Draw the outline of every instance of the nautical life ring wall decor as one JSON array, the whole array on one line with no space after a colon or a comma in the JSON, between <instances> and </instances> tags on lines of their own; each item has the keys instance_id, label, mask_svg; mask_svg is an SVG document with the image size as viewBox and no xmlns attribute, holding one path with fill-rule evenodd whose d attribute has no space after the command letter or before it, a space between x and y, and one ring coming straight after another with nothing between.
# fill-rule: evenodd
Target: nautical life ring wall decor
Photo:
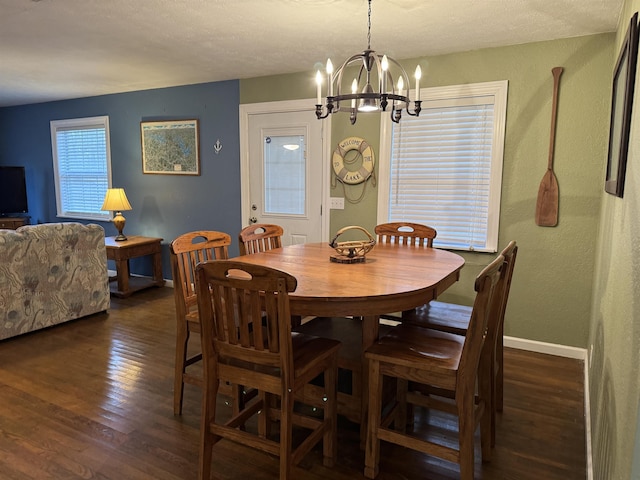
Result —
<instances>
[{"instance_id":1,"label":"nautical life ring wall decor","mask_svg":"<svg viewBox=\"0 0 640 480\"><path fill-rule=\"evenodd\" d=\"M334 172L337 178L342 182L349 185L356 185L364 182L372 175L374 168L374 157L373 150L364 139L357 137L348 137L340 142L333 153L332 163ZM356 162L360 157L362 160L362 166L357 170L350 170L345 167L345 162L348 165ZM347 157L348 152L356 150L358 153L351 158Z\"/></svg>"},{"instance_id":2,"label":"nautical life ring wall decor","mask_svg":"<svg viewBox=\"0 0 640 480\"><path fill-rule=\"evenodd\" d=\"M375 162L373 149L365 140L359 137L348 137L339 142L333 153L332 160L332 166L336 179L342 183L345 194L345 198L351 203L357 203L364 197L364 188L359 198L355 199L349 198L344 187L346 185L357 185L366 182L370 177L375 187ZM359 168L356 167L358 162L360 162ZM353 166L357 168L348 168Z\"/></svg>"}]
</instances>

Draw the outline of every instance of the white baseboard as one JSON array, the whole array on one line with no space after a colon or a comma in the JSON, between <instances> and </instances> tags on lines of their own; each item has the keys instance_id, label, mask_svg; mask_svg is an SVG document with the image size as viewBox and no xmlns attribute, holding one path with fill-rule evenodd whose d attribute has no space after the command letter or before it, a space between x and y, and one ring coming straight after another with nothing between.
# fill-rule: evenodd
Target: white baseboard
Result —
<instances>
[{"instance_id":1,"label":"white baseboard","mask_svg":"<svg viewBox=\"0 0 640 480\"><path fill-rule=\"evenodd\" d=\"M585 428L587 480L593 480L592 446L591 441L591 424L589 388L588 361L588 352L586 348L581 348L512 337L504 336L504 346L524 350L576 359L584 361L584 395L585 417Z\"/></svg>"},{"instance_id":2,"label":"white baseboard","mask_svg":"<svg viewBox=\"0 0 640 480\"><path fill-rule=\"evenodd\" d=\"M589 374L589 362L585 359L584 366L584 390L585 412L585 425L586 447L587 476L587 480L593 480L593 456L591 438L591 426L590 403L590 398L589 391L590 393Z\"/></svg>"},{"instance_id":3,"label":"white baseboard","mask_svg":"<svg viewBox=\"0 0 640 480\"><path fill-rule=\"evenodd\" d=\"M537 341L508 336L504 336L504 346L524 350L576 359L586 360L587 356L587 351L585 348L581 348L563 345Z\"/></svg>"}]
</instances>

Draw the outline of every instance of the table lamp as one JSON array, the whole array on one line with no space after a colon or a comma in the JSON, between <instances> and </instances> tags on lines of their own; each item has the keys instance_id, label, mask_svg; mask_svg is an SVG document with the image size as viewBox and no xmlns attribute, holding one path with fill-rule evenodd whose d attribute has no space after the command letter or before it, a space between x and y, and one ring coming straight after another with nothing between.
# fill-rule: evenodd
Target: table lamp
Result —
<instances>
[{"instance_id":1,"label":"table lamp","mask_svg":"<svg viewBox=\"0 0 640 480\"><path fill-rule=\"evenodd\" d=\"M127 210L131 210L132 208L127 198L123 188L111 188L107 190L101 210L115 211L115 216L112 220L118 231L118 235L115 239L115 241L123 241L128 239L123 233L123 230L126 220L121 212Z\"/></svg>"}]
</instances>

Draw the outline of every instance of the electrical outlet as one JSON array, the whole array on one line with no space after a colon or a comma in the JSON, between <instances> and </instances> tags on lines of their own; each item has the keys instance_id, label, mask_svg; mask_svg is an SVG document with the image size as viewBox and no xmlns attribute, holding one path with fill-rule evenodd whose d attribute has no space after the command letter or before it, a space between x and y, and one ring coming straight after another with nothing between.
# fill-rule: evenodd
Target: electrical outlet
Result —
<instances>
[{"instance_id":1,"label":"electrical outlet","mask_svg":"<svg viewBox=\"0 0 640 480\"><path fill-rule=\"evenodd\" d=\"M344 208L344 198L342 197L331 197L330 200L330 209L338 209L343 210Z\"/></svg>"}]
</instances>

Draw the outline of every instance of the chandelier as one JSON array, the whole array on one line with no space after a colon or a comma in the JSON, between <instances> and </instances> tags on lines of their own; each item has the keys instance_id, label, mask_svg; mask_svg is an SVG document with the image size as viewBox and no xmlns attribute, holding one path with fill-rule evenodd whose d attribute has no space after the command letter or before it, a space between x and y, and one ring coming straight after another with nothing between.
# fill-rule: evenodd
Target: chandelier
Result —
<instances>
[{"instance_id":1,"label":"chandelier","mask_svg":"<svg viewBox=\"0 0 640 480\"><path fill-rule=\"evenodd\" d=\"M327 90L326 105L322 105L322 91L323 75L319 69L316 73L317 96L316 107L316 115L318 119L326 118L330 113L349 112L351 124L355 124L358 112L389 111L392 121L399 123L403 108L410 116L418 116L421 110L420 89L421 67L417 66L415 72L415 84L416 98L412 112L410 108L411 101L409 95L410 82L406 72L397 61L384 55L380 55L371 49L371 0L368 0L368 44L366 50L349 58L334 72L332 61L328 59L326 66ZM352 74L354 79L349 84Z\"/></svg>"}]
</instances>

